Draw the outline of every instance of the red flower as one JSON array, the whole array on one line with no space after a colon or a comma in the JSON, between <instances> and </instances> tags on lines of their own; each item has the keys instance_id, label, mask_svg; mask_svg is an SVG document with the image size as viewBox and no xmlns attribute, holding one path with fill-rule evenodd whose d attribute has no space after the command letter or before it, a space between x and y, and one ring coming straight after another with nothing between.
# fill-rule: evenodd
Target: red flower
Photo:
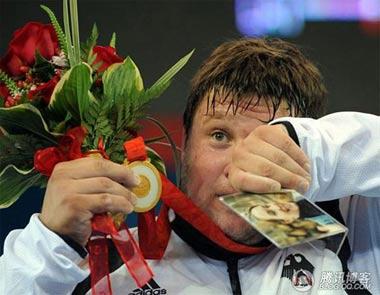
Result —
<instances>
[{"instance_id":1,"label":"red flower","mask_svg":"<svg viewBox=\"0 0 380 295\"><path fill-rule=\"evenodd\" d=\"M37 151L34 156L34 168L42 174L48 176L50 176L56 164L65 160L65 157L61 150L56 147L51 147L47 148L38 150Z\"/></svg>"},{"instance_id":2,"label":"red flower","mask_svg":"<svg viewBox=\"0 0 380 295\"><path fill-rule=\"evenodd\" d=\"M5 84L0 84L0 98L1 98L5 100L10 94L9 90Z\"/></svg>"},{"instance_id":3,"label":"red flower","mask_svg":"<svg viewBox=\"0 0 380 295\"><path fill-rule=\"evenodd\" d=\"M43 24L36 22L29 22L23 27L19 29L13 34L13 38L9 44L8 50L5 56L0 61L0 67L9 74L13 76L18 76L23 74L27 71L29 67L33 66L35 61L35 54L37 50L45 58L50 60L53 55L58 54L59 48L58 39L56 34L52 25L48 24Z\"/></svg>"},{"instance_id":4,"label":"red flower","mask_svg":"<svg viewBox=\"0 0 380 295\"><path fill-rule=\"evenodd\" d=\"M43 149L37 150L34 156L34 168L42 174L47 176L51 175L56 164L60 162L72 160L77 159L83 157L81 150L82 143L87 133L87 131L84 127L80 126L68 130L64 136L60 138L59 142L57 147L50 147Z\"/></svg>"},{"instance_id":5,"label":"red flower","mask_svg":"<svg viewBox=\"0 0 380 295\"><path fill-rule=\"evenodd\" d=\"M29 100L33 100L37 97L42 97L43 101L47 104L49 104L51 97L51 96L56 85L59 81L60 77L56 75L49 81L45 83L40 84L38 87L28 92L28 98Z\"/></svg>"},{"instance_id":6,"label":"red flower","mask_svg":"<svg viewBox=\"0 0 380 295\"><path fill-rule=\"evenodd\" d=\"M81 147L84 140L87 134L87 130L84 127L80 126L79 127L75 127L67 131L65 135L60 139L59 143L59 147L66 157L66 160L72 160L80 158L83 156L81 151Z\"/></svg>"},{"instance_id":7,"label":"red flower","mask_svg":"<svg viewBox=\"0 0 380 295\"><path fill-rule=\"evenodd\" d=\"M97 72L103 72L111 65L115 63L119 63L123 61L123 59L116 54L116 49L110 46L95 46L93 49L93 53L97 55L95 60L93 64L95 65L99 63L100 63L100 67Z\"/></svg>"}]
</instances>

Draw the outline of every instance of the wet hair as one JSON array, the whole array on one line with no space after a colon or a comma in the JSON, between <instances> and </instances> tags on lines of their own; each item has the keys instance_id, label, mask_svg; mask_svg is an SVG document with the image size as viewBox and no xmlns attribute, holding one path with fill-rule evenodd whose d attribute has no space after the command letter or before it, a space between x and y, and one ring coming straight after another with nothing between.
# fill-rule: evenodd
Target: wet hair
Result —
<instances>
[{"instance_id":1,"label":"wet hair","mask_svg":"<svg viewBox=\"0 0 380 295\"><path fill-rule=\"evenodd\" d=\"M192 80L190 93L188 97L183 119L186 139L190 133L194 115L202 100L207 99L207 112L215 110L216 103L229 103L228 108L235 113L239 108L243 111L252 106L259 104L263 98L271 113L271 121L284 100L289 107L292 116L300 116L317 118L324 114L326 90L320 73L316 66L302 54L300 50L293 44L279 39L257 38L243 38L224 43L215 49L212 53L204 62Z\"/></svg>"}]
</instances>

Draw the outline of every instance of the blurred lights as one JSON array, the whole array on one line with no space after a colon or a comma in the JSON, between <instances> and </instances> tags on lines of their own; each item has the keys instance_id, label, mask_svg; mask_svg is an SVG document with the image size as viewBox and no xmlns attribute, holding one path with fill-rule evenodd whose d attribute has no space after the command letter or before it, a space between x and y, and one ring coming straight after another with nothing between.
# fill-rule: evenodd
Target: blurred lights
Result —
<instances>
[{"instance_id":1,"label":"blurred lights","mask_svg":"<svg viewBox=\"0 0 380 295\"><path fill-rule=\"evenodd\" d=\"M359 13L362 17L361 19L365 21L380 21L380 0L360 0L358 4Z\"/></svg>"},{"instance_id":2,"label":"blurred lights","mask_svg":"<svg viewBox=\"0 0 380 295\"><path fill-rule=\"evenodd\" d=\"M380 0L235 0L236 25L241 34L248 36L273 35L280 36L293 36L297 35L302 31L305 21L309 20L314 21L353 21L380 22Z\"/></svg>"}]
</instances>

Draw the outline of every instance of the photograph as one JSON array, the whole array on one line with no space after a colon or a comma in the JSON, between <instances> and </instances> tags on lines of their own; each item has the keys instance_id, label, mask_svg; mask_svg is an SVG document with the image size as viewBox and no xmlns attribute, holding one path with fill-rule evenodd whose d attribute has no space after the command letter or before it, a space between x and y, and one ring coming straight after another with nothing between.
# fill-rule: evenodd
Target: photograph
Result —
<instances>
[{"instance_id":1,"label":"photograph","mask_svg":"<svg viewBox=\"0 0 380 295\"><path fill-rule=\"evenodd\" d=\"M327 237L347 232L345 227L328 214L324 212L314 204L295 191L287 190L276 193L257 194L247 193L243 193L224 196L219 197L221 201L244 219L269 240L279 248L285 248L319 239L323 239Z\"/></svg>"}]
</instances>

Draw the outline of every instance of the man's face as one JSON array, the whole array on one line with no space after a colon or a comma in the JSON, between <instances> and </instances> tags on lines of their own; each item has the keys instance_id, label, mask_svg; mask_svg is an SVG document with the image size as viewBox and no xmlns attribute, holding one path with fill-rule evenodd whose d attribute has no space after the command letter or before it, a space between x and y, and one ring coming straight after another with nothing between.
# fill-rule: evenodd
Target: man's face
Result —
<instances>
[{"instance_id":1,"label":"man's face","mask_svg":"<svg viewBox=\"0 0 380 295\"><path fill-rule=\"evenodd\" d=\"M263 124L271 118L267 105L264 102L241 113L239 109L235 115L230 110L227 114L228 107L228 103L223 104L217 103L215 107L215 113L211 109L207 114L207 101L205 98L198 108L194 117L193 123L184 154L184 165L182 181L182 188L193 201L197 205L206 212L215 223L229 236L233 239L241 243L252 244L259 242L263 237L255 231L242 219L221 203L217 197L236 192L229 183L228 176L228 169L231 162L231 155L233 148L251 133L254 129ZM289 110L284 103L276 113L276 117L289 116Z\"/></svg>"}]
</instances>

